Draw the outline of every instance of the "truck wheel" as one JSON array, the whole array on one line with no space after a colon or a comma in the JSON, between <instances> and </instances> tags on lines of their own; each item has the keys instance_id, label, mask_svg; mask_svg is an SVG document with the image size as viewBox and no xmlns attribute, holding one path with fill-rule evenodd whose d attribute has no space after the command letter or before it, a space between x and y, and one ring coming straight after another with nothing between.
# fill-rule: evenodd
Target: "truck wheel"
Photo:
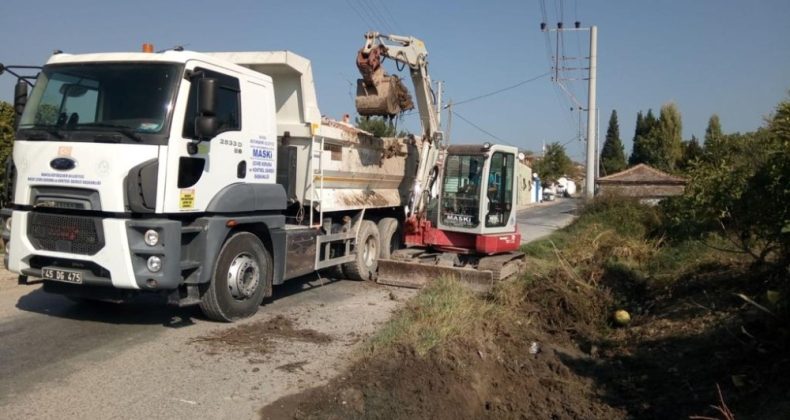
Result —
<instances>
[{"instance_id":1,"label":"truck wheel","mask_svg":"<svg viewBox=\"0 0 790 420\"><path fill-rule=\"evenodd\" d=\"M201 309L208 318L217 321L229 322L254 315L263 299L266 285L270 278L272 264L271 255L256 235L248 232L239 232L230 237L221 248L211 280L200 304Z\"/></svg>"},{"instance_id":2,"label":"truck wheel","mask_svg":"<svg viewBox=\"0 0 790 420\"><path fill-rule=\"evenodd\" d=\"M348 278L355 280L376 280L379 253L381 248L379 232L376 224L368 220L362 220L354 249L356 253L354 262L343 264L343 271Z\"/></svg>"},{"instance_id":3,"label":"truck wheel","mask_svg":"<svg viewBox=\"0 0 790 420\"><path fill-rule=\"evenodd\" d=\"M401 238L399 232L399 223L397 219L393 218L383 218L378 223L378 228L380 236L381 249L379 255L379 259L389 259L393 251L395 251L401 248Z\"/></svg>"},{"instance_id":4,"label":"truck wheel","mask_svg":"<svg viewBox=\"0 0 790 420\"><path fill-rule=\"evenodd\" d=\"M338 265L330 267L320 270L321 275L326 276L334 280L341 279L345 278L345 276L342 269L342 265Z\"/></svg>"}]
</instances>

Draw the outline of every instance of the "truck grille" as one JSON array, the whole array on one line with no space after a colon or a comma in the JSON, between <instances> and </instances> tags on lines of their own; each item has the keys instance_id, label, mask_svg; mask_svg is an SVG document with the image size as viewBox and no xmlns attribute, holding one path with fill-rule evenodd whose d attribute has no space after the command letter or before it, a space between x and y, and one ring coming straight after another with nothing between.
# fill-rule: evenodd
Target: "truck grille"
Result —
<instances>
[{"instance_id":1,"label":"truck grille","mask_svg":"<svg viewBox=\"0 0 790 420\"><path fill-rule=\"evenodd\" d=\"M101 227L101 219L97 218L48 214L35 212L30 214L28 221L27 235L32 244L36 249L90 255L96 253L104 247L103 233Z\"/></svg>"}]
</instances>

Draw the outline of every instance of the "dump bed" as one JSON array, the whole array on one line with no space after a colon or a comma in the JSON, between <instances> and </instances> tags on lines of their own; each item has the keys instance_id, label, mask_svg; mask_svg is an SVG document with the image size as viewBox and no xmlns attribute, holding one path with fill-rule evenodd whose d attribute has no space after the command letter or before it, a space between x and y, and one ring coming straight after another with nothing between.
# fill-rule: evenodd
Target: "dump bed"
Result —
<instances>
[{"instance_id":1,"label":"dump bed","mask_svg":"<svg viewBox=\"0 0 790 420\"><path fill-rule=\"evenodd\" d=\"M400 207L406 205L414 179L418 155L413 139L399 138L378 138L347 123L322 117L318 105L310 60L289 51L265 52L221 52L208 54L268 75L272 78L274 87L278 140L278 182L285 187L290 202L311 205L324 212L355 210L366 208Z\"/></svg>"}]
</instances>

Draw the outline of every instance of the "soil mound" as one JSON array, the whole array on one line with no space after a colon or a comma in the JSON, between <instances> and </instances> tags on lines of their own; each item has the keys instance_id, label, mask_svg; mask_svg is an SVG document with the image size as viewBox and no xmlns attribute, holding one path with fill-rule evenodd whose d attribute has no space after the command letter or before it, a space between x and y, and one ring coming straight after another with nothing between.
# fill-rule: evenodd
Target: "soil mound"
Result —
<instances>
[{"instance_id":1,"label":"soil mound","mask_svg":"<svg viewBox=\"0 0 790 420\"><path fill-rule=\"evenodd\" d=\"M611 419L624 418L624 411L601 402L593 380L575 372L567 366L569 360L587 362L592 359L574 344L572 338L587 320L576 315L600 311L609 299L590 288L570 287L559 277L554 284L545 283L528 289L524 301L506 322L484 321L465 337L456 339L421 356L413 348L398 346L364 358L343 375L333 380L327 385L286 397L262 409L260 413L263 419L347 419L351 418L390 419L541 418L574 419L605 418Z\"/></svg>"},{"instance_id":2,"label":"soil mound","mask_svg":"<svg viewBox=\"0 0 790 420\"><path fill-rule=\"evenodd\" d=\"M294 340L318 344L325 344L332 341L331 336L309 329L294 329L294 320L279 315L271 319L264 321L256 321L228 329L218 331L211 334L194 339L192 343L205 344L207 352L216 353L223 351L237 351L246 354L265 354L269 352L273 340L277 339Z\"/></svg>"}]
</instances>

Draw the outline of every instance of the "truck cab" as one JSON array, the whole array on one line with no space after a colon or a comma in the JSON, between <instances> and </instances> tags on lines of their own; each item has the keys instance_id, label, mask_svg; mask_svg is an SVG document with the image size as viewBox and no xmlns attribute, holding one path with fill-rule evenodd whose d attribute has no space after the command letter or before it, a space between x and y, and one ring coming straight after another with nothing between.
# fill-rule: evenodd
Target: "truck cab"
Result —
<instances>
[{"instance_id":1,"label":"truck cab","mask_svg":"<svg viewBox=\"0 0 790 420\"><path fill-rule=\"evenodd\" d=\"M206 292L198 288L209 282L217 255L236 224L252 222L247 228L267 233L259 239L268 254L282 252L285 240L275 232L284 229L285 189L276 182L277 131L272 80L266 75L199 53L176 51L161 53L56 54L44 65L20 119L13 150L15 178L5 234L7 246L6 266L24 281L29 277L43 278L48 290L107 298L120 297L126 291L175 291L178 303L193 303ZM238 298L245 298L245 281L242 274L230 290ZM264 274L282 277L282 264L273 261Z\"/></svg>"}]
</instances>

